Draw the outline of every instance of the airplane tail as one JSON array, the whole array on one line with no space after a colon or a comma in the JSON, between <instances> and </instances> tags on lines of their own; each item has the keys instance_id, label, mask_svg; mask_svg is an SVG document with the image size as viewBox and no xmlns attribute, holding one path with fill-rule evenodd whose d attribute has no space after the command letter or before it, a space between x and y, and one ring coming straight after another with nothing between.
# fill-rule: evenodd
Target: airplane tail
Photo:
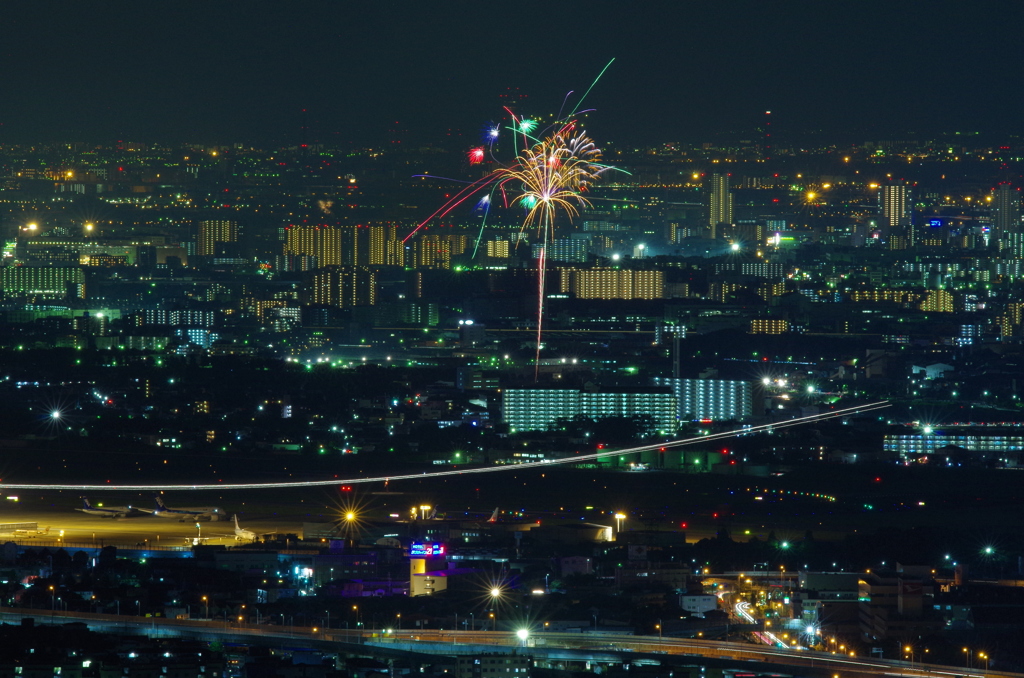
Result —
<instances>
[{"instance_id":1,"label":"airplane tail","mask_svg":"<svg viewBox=\"0 0 1024 678\"><path fill-rule=\"evenodd\" d=\"M233 515L234 520L234 524L236 531L240 530L241 529L239 525L237 514L237 513Z\"/></svg>"},{"instance_id":2,"label":"airplane tail","mask_svg":"<svg viewBox=\"0 0 1024 678\"><path fill-rule=\"evenodd\" d=\"M155 496L155 501L159 511L166 510L166 507L162 498L159 494Z\"/></svg>"},{"instance_id":3,"label":"airplane tail","mask_svg":"<svg viewBox=\"0 0 1024 678\"><path fill-rule=\"evenodd\" d=\"M487 522L490 523L496 523L499 511L499 507L496 507Z\"/></svg>"},{"instance_id":4,"label":"airplane tail","mask_svg":"<svg viewBox=\"0 0 1024 678\"><path fill-rule=\"evenodd\" d=\"M437 511L437 507L433 507L430 512L426 517L427 520L431 520L435 519Z\"/></svg>"},{"instance_id":5,"label":"airplane tail","mask_svg":"<svg viewBox=\"0 0 1024 678\"><path fill-rule=\"evenodd\" d=\"M93 508L90 503L87 497L84 496L82 497L84 508L89 509Z\"/></svg>"}]
</instances>

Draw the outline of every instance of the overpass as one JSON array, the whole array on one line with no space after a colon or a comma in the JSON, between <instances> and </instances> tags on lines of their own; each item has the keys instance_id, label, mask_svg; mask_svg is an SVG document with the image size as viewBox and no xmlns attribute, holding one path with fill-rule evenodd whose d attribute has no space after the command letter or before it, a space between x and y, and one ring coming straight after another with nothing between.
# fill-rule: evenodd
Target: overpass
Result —
<instances>
[{"instance_id":1,"label":"overpass","mask_svg":"<svg viewBox=\"0 0 1024 678\"><path fill-rule=\"evenodd\" d=\"M524 640L512 632L496 631L402 630L348 630L249 624L232 621L186 620L106 614L5 608L0 611L0 622L18 624L23 617L33 617L40 623L84 623L98 632L140 634L152 637L180 636L252 644L298 646L379 658L407 657L424 659L486 653L520 653L549 663L628 664L655 664L682 668L700 666L718 668L725 674L771 673L816 678L859 678L899 676L903 678L1024 678L1024 673L968 669L933 664L851 656L835 653L767 647L744 643L615 634L595 634L531 631Z\"/></svg>"}]
</instances>

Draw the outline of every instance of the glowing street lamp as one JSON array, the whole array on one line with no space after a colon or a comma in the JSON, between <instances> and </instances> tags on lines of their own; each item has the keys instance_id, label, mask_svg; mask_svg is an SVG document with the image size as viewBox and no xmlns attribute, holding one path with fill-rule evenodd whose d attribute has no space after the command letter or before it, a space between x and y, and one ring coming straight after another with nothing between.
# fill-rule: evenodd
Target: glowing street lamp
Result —
<instances>
[{"instance_id":1,"label":"glowing street lamp","mask_svg":"<svg viewBox=\"0 0 1024 678\"><path fill-rule=\"evenodd\" d=\"M616 533L621 532L622 522L628 517L623 513L619 512L614 515L616 522Z\"/></svg>"},{"instance_id":2,"label":"glowing street lamp","mask_svg":"<svg viewBox=\"0 0 1024 678\"><path fill-rule=\"evenodd\" d=\"M521 641L523 646L526 647L526 642L529 636L529 630L524 628L517 630L516 634L517 638Z\"/></svg>"}]
</instances>

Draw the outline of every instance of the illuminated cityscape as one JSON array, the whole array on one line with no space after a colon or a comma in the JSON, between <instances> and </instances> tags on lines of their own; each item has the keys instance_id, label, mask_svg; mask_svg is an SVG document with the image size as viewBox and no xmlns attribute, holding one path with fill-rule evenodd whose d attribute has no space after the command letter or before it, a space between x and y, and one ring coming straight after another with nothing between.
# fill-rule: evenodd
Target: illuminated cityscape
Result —
<instances>
[{"instance_id":1,"label":"illuminated cityscape","mask_svg":"<svg viewBox=\"0 0 1024 678\"><path fill-rule=\"evenodd\" d=\"M996 65L1020 62L1019 7L1001 7L970 23L940 7L782 8L742 0L724 5L543 7L545 32L533 8L317 5L303 1L259 8L186 2L156 6L10 6L0 27L7 92L0 120L0 675L84 678L361 678L374 674L496 678L652 677L976 678L1024 676L1024 541L1019 477L1024 460L1024 145L1017 88ZM936 39L955 24L961 49Z\"/></svg>"}]
</instances>

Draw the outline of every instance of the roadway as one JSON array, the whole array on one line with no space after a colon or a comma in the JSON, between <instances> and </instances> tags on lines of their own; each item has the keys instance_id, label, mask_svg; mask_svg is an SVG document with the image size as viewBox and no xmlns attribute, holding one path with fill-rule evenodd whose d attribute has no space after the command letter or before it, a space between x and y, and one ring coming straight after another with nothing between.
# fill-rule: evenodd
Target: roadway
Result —
<instances>
[{"instance_id":1,"label":"roadway","mask_svg":"<svg viewBox=\"0 0 1024 678\"><path fill-rule=\"evenodd\" d=\"M0 611L0 619L8 623L18 623L22 617L31 616L42 622L83 622L100 631L230 638L244 642L272 641L299 641L320 647L331 646L360 654L371 654L370 649L390 654L396 651L449 656L494 650L498 648L515 648L539 658L618 663L630 663L640 660L665 664L699 664L710 661L747 672L761 672L765 669L832 678L866 678L870 676L900 676L904 678L1024 678L1024 674L999 671L964 669L942 665L849 656L825 652L776 648L743 643L628 635L531 632L525 642L510 632L495 631L391 630L386 631L348 630L244 624L226 621L182 620L84 613L68 613L6 608Z\"/></svg>"}]
</instances>

